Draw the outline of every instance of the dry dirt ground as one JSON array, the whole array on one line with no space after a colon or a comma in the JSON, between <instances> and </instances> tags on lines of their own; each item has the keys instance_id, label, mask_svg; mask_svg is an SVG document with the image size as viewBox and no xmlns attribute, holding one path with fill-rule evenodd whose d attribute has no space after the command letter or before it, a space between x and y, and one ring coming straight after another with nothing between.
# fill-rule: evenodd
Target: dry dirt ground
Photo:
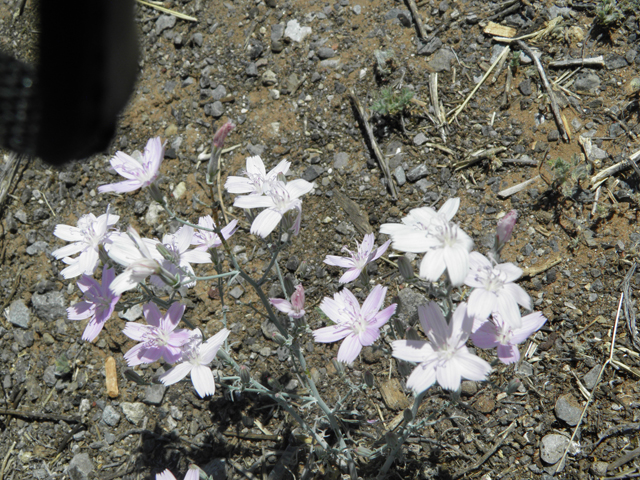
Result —
<instances>
[{"instance_id":1,"label":"dry dirt ground","mask_svg":"<svg viewBox=\"0 0 640 480\"><path fill-rule=\"evenodd\" d=\"M231 396L220 384L214 397L200 400L190 384L141 386L130 380L122 355L134 344L120 332L125 320L114 315L94 344L81 341L82 322L68 322L64 308L80 299L77 288L58 274L64 266L49 254L64 243L51 235L56 224L74 224L82 213L104 214L107 204L145 236L157 237L178 227L149 205L147 193L99 195L96 188L117 178L107 168L111 154L141 149L153 135L167 141L163 187L177 212L192 221L211 211L209 191L201 187L204 168L197 156L209 147L212 132L228 119L238 124L226 142L222 179L241 170L247 156L260 154L269 167L286 157L292 164L292 176L316 182L316 190L304 199L302 232L281 257L280 268L307 289L308 322L313 329L324 323L315 306L338 290L339 269L324 266L321 260L373 230L380 245L379 224L398 221L414 207L441 205L449 196L462 198L456 219L483 252L491 245L495 221L514 207L521 216L503 258L525 269L522 285L549 322L521 348L524 359L515 366L496 365L488 383L466 383L458 402L436 387L430 390L419 413L435 420L409 439L388 478L549 478L556 468L545 454L560 455L609 355L620 293L627 294L615 337L615 349L582 420L560 478L628 478L640 475L640 343L635 329L634 296L640 277L635 268L638 251L638 175L627 165L599 184L591 176L625 160L639 149L638 102L630 80L639 76L640 48L637 18L627 10L610 30L593 27L599 2L541 1L423 1L417 6L426 36L423 41L407 4L388 0L292 1L166 1L162 5L195 17L197 22L182 20L138 4L135 9L141 44L139 81L109 152L56 170L35 159L21 164L2 209L0 280L4 314L0 322L0 480L65 478L148 479L167 467L182 479L190 462L205 467L214 478L337 478L345 474L311 456L291 417L264 398L246 394ZM379 446L413 397L404 387L406 367L389 358L390 329L375 348L369 348L343 376L332 366L338 345L305 344L309 364L330 406L347 390L347 381L360 390L339 408L351 448ZM246 286L225 297L232 355L259 379L290 389L300 387L287 368L288 354L263 334L263 317L249 307L258 299ZM531 60L511 53L490 73L455 120L453 112L478 84L505 44L484 33L489 21L515 29L515 36L538 32L555 16L561 19L544 37L523 40L541 52L541 63L553 87L571 141L562 140L543 84ZM372 114L370 122L398 194L394 200L350 96L352 90L368 114L384 88L413 91L413 100L397 115ZM37 36L33 2L14 20L16 2L5 0L0 8L0 39L4 49L31 60ZM401 308L394 325L401 330L415 322L415 307L426 297L398 275L391 249L370 273L373 281L385 284ZM200 284L187 295L187 318L210 336L222 327L222 302L209 285ZM249 270L261 275L268 256L227 193L221 199L229 218L239 217L242 226L231 242ZM117 399L106 396L105 360L114 357L120 386ZM603 66L551 68L551 61L602 56ZM312 32L299 43L281 37L285 25L294 19ZM357 457L361 477L374 478L385 458ZM443 114L438 116L428 87L435 74ZM156 364L135 370L147 381L163 367ZM373 373L375 387L361 390L365 371ZM514 195L502 191L527 180L533 181ZM303 413L312 423L321 417L313 407ZM393 53L388 60L376 60L375 52ZM522 383L516 390L506 388L516 378ZM218 363L220 375L231 373ZM273 276L272 294L279 293ZM493 354L479 352L494 363Z\"/></svg>"}]
</instances>

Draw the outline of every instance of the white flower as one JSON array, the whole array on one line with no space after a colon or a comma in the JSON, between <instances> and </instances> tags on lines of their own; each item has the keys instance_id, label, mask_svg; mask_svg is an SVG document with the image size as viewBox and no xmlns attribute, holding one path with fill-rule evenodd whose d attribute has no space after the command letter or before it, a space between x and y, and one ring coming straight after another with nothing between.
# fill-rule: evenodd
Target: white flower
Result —
<instances>
[{"instance_id":1,"label":"white flower","mask_svg":"<svg viewBox=\"0 0 640 480\"><path fill-rule=\"evenodd\" d=\"M251 195L235 197L234 206L242 208L267 208L259 213L252 223L250 232L265 238L273 231L282 219L284 214L291 210L297 209L298 213L298 220L301 215L301 201L299 197L307 193L313 189L313 184L301 179L297 179L287 183L277 181L272 183L270 188L266 195ZM297 219L295 223L300 223Z\"/></svg>"},{"instance_id":2,"label":"white flower","mask_svg":"<svg viewBox=\"0 0 640 480\"><path fill-rule=\"evenodd\" d=\"M111 165L119 174L127 179L118 183L103 185L98 188L99 193L110 192L116 192L120 193L129 192L142 188L150 186L156 179L159 171L160 165L164 157L164 147L159 136L148 140L144 153L142 155L137 151L131 156L119 150L110 161Z\"/></svg>"},{"instance_id":3,"label":"white flower","mask_svg":"<svg viewBox=\"0 0 640 480\"><path fill-rule=\"evenodd\" d=\"M506 263L494 265L483 255L478 252L471 252L470 257L471 268L464 283L474 289L468 298L468 311L470 315L482 319L488 318L494 312L498 312L503 319L515 328L520 328L522 324L518 304L530 311L532 307L530 297L521 287L514 283L522 274L522 270L511 263Z\"/></svg>"},{"instance_id":4,"label":"white flower","mask_svg":"<svg viewBox=\"0 0 640 480\"><path fill-rule=\"evenodd\" d=\"M290 162L283 160L267 174L265 169L265 165L260 156L247 157L246 166L246 177L233 176L229 176L225 183L225 188L229 193L240 194L249 193L247 194L261 195L267 193L272 183L276 181L279 173L286 174L290 166Z\"/></svg>"},{"instance_id":5,"label":"white flower","mask_svg":"<svg viewBox=\"0 0 640 480\"><path fill-rule=\"evenodd\" d=\"M53 251L52 254L55 258L60 259L69 266L61 271L61 275L66 279L73 278L83 274L92 275L99 261L99 246L107 241L111 233L110 229L119 220L119 216L110 214L107 206L107 212L97 218L91 213L82 216L78 221L76 227L60 224L56 225L53 234L59 238L72 243ZM77 257L71 258L77 253L81 253Z\"/></svg>"},{"instance_id":6,"label":"white flower","mask_svg":"<svg viewBox=\"0 0 640 480\"><path fill-rule=\"evenodd\" d=\"M469 253L473 247L473 240L455 224L450 221L457 210L460 202L458 198L450 199L436 212L428 207L412 210L408 216L403 220L403 224L383 224L380 231L392 237L394 249L407 252L420 253L426 252L420 266L420 276L430 281L436 281L446 269L453 287L461 285L464 281L469 269Z\"/></svg>"},{"instance_id":7,"label":"white flower","mask_svg":"<svg viewBox=\"0 0 640 480\"><path fill-rule=\"evenodd\" d=\"M209 366L215 357L217 353L230 333L228 329L224 328L205 343L202 343L202 335L200 330L194 330L188 343L182 347L182 355L181 362L159 377L160 381L165 385L172 385L183 379L186 375L190 374L192 382L198 394L201 398L215 393L215 384L212 372Z\"/></svg>"}]
</instances>

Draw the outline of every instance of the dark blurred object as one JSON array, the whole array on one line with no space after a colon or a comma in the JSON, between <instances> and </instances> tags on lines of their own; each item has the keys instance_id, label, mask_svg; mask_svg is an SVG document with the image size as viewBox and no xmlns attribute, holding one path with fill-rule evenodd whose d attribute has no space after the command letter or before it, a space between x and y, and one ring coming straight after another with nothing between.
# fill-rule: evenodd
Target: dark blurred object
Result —
<instances>
[{"instance_id":1,"label":"dark blurred object","mask_svg":"<svg viewBox=\"0 0 640 480\"><path fill-rule=\"evenodd\" d=\"M39 62L35 68L0 52L0 145L20 153L38 156L52 165L86 157L106 149L115 131L117 115L126 104L134 86L137 70L137 47L133 0L70 0L63 3L47 1L39 2L40 27Z\"/></svg>"}]
</instances>

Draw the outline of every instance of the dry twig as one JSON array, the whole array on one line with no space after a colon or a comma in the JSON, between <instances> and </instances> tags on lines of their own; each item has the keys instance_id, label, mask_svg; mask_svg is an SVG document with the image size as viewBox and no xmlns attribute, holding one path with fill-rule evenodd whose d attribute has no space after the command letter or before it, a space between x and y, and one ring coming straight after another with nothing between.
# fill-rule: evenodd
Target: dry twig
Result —
<instances>
[{"instance_id":1,"label":"dry twig","mask_svg":"<svg viewBox=\"0 0 640 480\"><path fill-rule=\"evenodd\" d=\"M604 67L604 58L601 54L600 56L588 58L576 59L568 59L555 61L549 63L549 68L562 68L583 67L581 66L591 67L595 66Z\"/></svg>"},{"instance_id":2,"label":"dry twig","mask_svg":"<svg viewBox=\"0 0 640 480\"><path fill-rule=\"evenodd\" d=\"M475 470L484 464L498 449L503 444L506 439L515 428L517 422L514 420L510 425L503 433L498 441L494 445L494 446L487 451L477 463L460 471L455 473L452 477L455 480L462 477L467 475L471 471Z\"/></svg>"},{"instance_id":3,"label":"dry twig","mask_svg":"<svg viewBox=\"0 0 640 480\"><path fill-rule=\"evenodd\" d=\"M390 173L388 164L378 145L374 135L372 127L368 120L366 113L354 90L352 88L349 93L349 97L353 103L362 123L381 170L387 181L388 186L394 201L398 199L398 195L396 187Z\"/></svg>"},{"instance_id":4,"label":"dry twig","mask_svg":"<svg viewBox=\"0 0 640 480\"><path fill-rule=\"evenodd\" d=\"M408 5L414 21L419 36L421 41L427 39L427 34L421 19L419 15L418 9L416 5L415 0L407 0Z\"/></svg>"},{"instance_id":5,"label":"dry twig","mask_svg":"<svg viewBox=\"0 0 640 480\"><path fill-rule=\"evenodd\" d=\"M534 54L530 47L520 40L517 43L520 48L533 60L537 68L540 77L549 97L553 114L555 118L557 126L561 136L565 142L570 142L570 138L566 130L558 104L551 86L540 61Z\"/></svg>"}]
</instances>

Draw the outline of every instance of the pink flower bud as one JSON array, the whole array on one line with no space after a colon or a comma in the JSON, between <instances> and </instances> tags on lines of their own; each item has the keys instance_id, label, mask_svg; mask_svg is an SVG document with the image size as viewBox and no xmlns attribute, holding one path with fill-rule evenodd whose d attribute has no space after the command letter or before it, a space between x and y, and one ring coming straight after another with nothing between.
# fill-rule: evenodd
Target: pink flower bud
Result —
<instances>
[{"instance_id":1,"label":"pink flower bud","mask_svg":"<svg viewBox=\"0 0 640 480\"><path fill-rule=\"evenodd\" d=\"M305 298L304 289L302 284L298 284L294 292L291 296L291 301L294 312L298 313L298 314L302 313L304 316L304 308Z\"/></svg>"},{"instance_id":2,"label":"pink flower bud","mask_svg":"<svg viewBox=\"0 0 640 480\"><path fill-rule=\"evenodd\" d=\"M509 240L512 234L515 224L517 220L518 214L516 210L510 210L504 217L498 221L496 234L499 246L505 245Z\"/></svg>"},{"instance_id":3,"label":"pink flower bud","mask_svg":"<svg viewBox=\"0 0 640 480\"><path fill-rule=\"evenodd\" d=\"M214 146L218 148L222 148L225 140L227 136L230 132L236 126L232 122L228 121L223 126L218 129L214 135L212 142Z\"/></svg>"}]
</instances>

